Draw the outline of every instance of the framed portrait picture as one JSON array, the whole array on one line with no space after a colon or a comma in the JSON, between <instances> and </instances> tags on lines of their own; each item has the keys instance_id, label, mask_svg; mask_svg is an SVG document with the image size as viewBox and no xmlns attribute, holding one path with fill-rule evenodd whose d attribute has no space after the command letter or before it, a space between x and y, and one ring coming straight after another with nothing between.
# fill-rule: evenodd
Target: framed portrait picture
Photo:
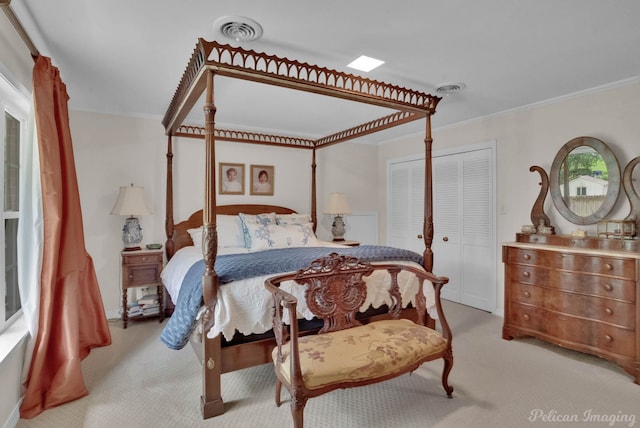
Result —
<instances>
[{"instance_id":1,"label":"framed portrait picture","mask_svg":"<svg viewBox=\"0 0 640 428\"><path fill-rule=\"evenodd\" d=\"M219 163L219 194L236 195L245 193L244 188L245 164L229 163Z\"/></svg>"},{"instance_id":2,"label":"framed portrait picture","mask_svg":"<svg viewBox=\"0 0 640 428\"><path fill-rule=\"evenodd\" d=\"M274 195L275 171L275 167L272 165L250 165L250 195Z\"/></svg>"}]
</instances>

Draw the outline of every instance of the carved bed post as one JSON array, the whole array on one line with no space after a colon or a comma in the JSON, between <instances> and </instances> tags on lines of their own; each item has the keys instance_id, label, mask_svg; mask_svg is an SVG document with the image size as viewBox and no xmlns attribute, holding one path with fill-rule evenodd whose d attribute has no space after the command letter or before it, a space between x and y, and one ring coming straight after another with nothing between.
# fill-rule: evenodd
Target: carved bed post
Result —
<instances>
[{"instance_id":1,"label":"carved bed post","mask_svg":"<svg viewBox=\"0 0 640 428\"><path fill-rule=\"evenodd\" d=\"M314 146L312 153L312 163L311 167L312 169L312 178L311 201L311 220L313 224L313 230L315 234L317 227L317 206L316 183L316 147Z\"/></svg>"},{"instance_id":2,"label":"carved bed post","mask_svg":"<svg viewBox=\"0 0 640 428\"><path fill-rule=\"evenodd\" d=\"M425 249L423 255L424 260L423 265L428 272L433 272L433 252L431 248L434 234L433 225L433 200L432 177L432 149L431 120L431 115L427 113L426 120L425 153L425 170L424 211L423 236L425 244Z\"/></svg>"},{"instance_id":3,"label":"carved bed post","mask_svg":"<svg viewBox=\"0 0 640 428\"><path fill-rule=\"evenodd\" d=\"M172 147L172 136L168 135L167 152L166 156L167 160L166 194L166 208L165 231L167 239L165 245L165 249L167 260L171 258L175 252L175 248L173 239L174 231L173 202L173 181L172 162L173 158Z\"/></svg>"},{"instance_id":4,"label":"carved bed post","mask_svg":"<svg viewBox=\"0 0 640 428\"><path fill-rule=\"evenodd\" d=\"M204 304L207 308L204 315L203 360L202 364L203 376L203 394L201 398L201 407L203 418L207 418L224 413L224 406L221 395L221 373L222 365L220 336L210 340L207 335L213 321L218 288L218 277L214 267L217 254L216 212L215 139L214 135L215 127L214 80L214 71L207 71L207 79L206 100L203 108L205 116L205 144L206 148L205 185L205 196L203 214L203 254L205 269L202 280Z\"/></svg>"}]
</instances>

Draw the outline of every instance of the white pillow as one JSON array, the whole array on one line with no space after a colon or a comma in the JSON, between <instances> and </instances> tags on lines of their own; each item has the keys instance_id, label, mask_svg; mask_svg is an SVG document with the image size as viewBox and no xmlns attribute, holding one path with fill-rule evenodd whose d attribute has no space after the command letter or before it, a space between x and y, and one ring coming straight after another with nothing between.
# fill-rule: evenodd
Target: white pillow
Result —
<instances>
[{"instance_id":1,"label":"white pillow","mask_svg":"<svg viewBox=\"0 0 640 428\"><path fill-rule=\"evenodd\" d=\"M275 212L271 213L267 213L254 215L249 214L239 213L239 217L242 225L244 238L244 245L247 249L251 247L251 238L247 226L250 225L261 225L276 224L276 216Z\"/></svg>"},{"instance_id":2,"label":"white pillow","mask_svg":"<svg viewBox=\"0 0 640 428\"><path fill-rule=\"evenodd\" d=\"M193 242L194 247L201 249L202 248L203 228L202 226L198 228L188 229L187 231L189 234Z\"/></svg>"},{"instance_id":3,"label":"white pillow","mask_svg":"<svg viewBox=\"0 0 640 428\"><path fill-rule=\"evenodd\" d=\"M311 218L310 214L299 214L276 214L276 223L279 225L304 224L307 224L311 222Z\"/></svg>"},{"instance_id":4,"label":"white pillow","mask_svg":"<svg viewBox=\"0 0 640 428\"><path fill-rule=\"evenodd\" d=\"M218 248L225 247L245 247L245 239L241 221L239 216L235 215L216 215L216 223L218 242ZM203 226L187 230L196 248L202 248Z\"/></svg>"},{"instance_id":5,"label":"white pillow","mask_svg":"<svg viewBox=\"0 0 640 428\"><path fill-rule=\"evenodd\" d=\"M287 225L265 224L246 224L251 241L250 252L261 251L271 249L295 247L311 247L318 246L318 241L312 229L312 224L306 224Z\"/></svg>"},{"instance_id":6,"label":"white pillow","mask_svg":"<svg viewBox=\"0 0 640 428\"><path fill-rule=\"evenodd\" d=\"M241 247L245 246L245 241L244 234L240 217L237 215L217 215L216 217L218 241L218 247Z\"/></svg>"}]
</instances>

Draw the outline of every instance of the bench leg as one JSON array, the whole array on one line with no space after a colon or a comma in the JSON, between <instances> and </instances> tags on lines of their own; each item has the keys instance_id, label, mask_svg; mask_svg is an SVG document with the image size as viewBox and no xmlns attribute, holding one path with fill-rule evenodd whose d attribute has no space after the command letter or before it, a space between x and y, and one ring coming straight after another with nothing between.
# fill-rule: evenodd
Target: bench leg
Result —
<instances>
[{"instance_id":1,"label":"bench leg","mask_svg":"<svg viewBox=\"0 0 640 428\"><path fill-rule=\"evenodd\" d=\"M276 378L275 398L275 401L278 408L281 404L281 392L282 384L279 378Z\"/></svg>"},{"instance_id":2,"label":"bench leg","mask_svg":"<svg viewBox=\"0 0 640 428\"><path fill-rule=\"evenodd\" d=\"M451 398L453 391L453 387L449 385L448 381L448 377L451 370L453 366L453 356L451 350L443 357L444 361L444 364L442 376L442 384L448 397Z\"/></svg>"},{"instance_id":3,"label":"bench leg","mask_svg":"<svg viewBox=\"0 0 640 428\"><path fill-rule=\"evenodd\" d=\"M306 404L308 398L304 395L300 395L293 393L295 394L291 394L291 405L290 405L293 421L294 428L303 428L303 416L304 408Z\"/></svg>"}]
</instances>

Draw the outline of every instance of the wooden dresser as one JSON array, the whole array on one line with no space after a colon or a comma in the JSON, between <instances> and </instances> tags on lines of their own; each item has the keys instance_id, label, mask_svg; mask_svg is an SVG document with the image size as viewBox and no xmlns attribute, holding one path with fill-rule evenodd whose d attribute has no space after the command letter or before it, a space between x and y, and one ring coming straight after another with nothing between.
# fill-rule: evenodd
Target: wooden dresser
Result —
<instances>
[{"instance_id":1,"label":"wooden dresser","mask_svg":"<svg viewBox=\"0 0 640 428\"><path fill-rule=\"evenodd\" d=\"M518 234L517 241L527 241L503 244L503 260L505 268L505 315L503 329L503 338L508 340L521 336L531 336L567 348L595 355L618 364L634 377L634 383L640 383L640 306L636 303L640 292L640 253L636 248L636 241L627 246L624 241L598 243L596 239L590 239L555 236L551 239ZM602 247L620 246L616 249L593 248Z\"/></svg>"}]
</instances>

